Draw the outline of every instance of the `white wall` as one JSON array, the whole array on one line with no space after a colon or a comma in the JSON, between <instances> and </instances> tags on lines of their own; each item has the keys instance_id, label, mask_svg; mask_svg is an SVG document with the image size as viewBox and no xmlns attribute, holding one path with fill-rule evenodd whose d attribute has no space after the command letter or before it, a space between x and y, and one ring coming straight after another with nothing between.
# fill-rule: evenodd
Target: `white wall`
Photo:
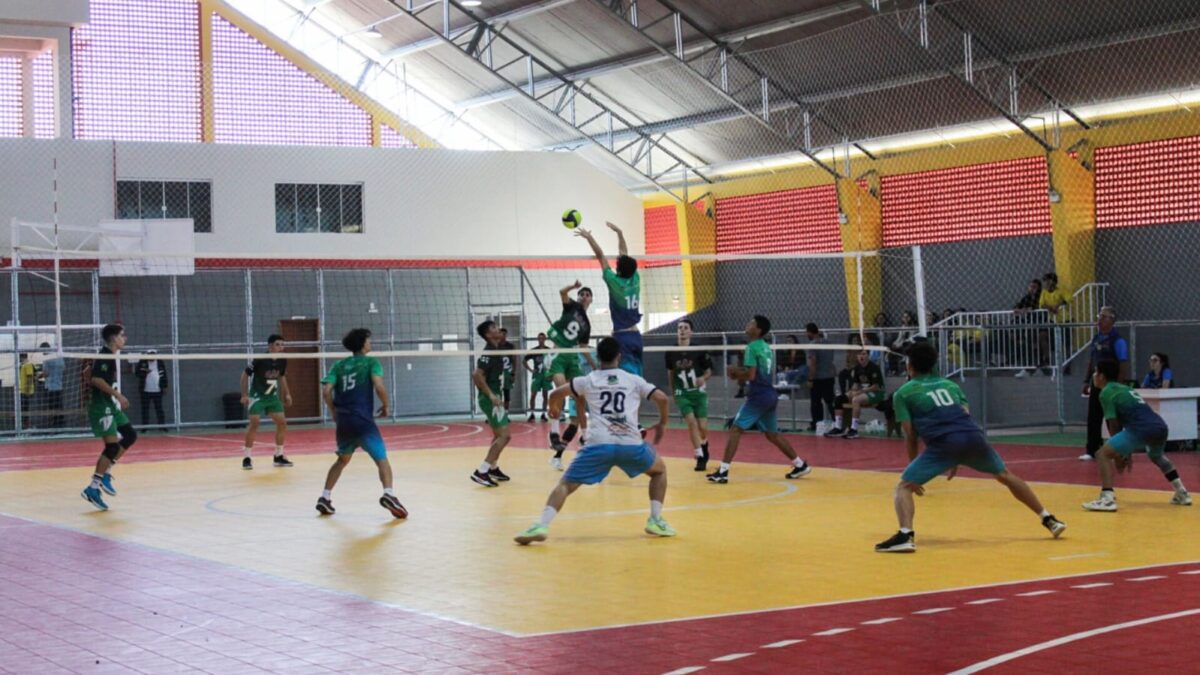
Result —
<instances>
[{"instance_id":1,"label":"white wall","mask_svg":"<svg viewBox=\"0 0 1200 675\"><path fill-rule=\"evenodd\" d=\"M396 258L590 254L586 244L561 227L561 212L572 207L583 212L585 225L600 228L609 220L625 227L631 253L645 251L641 201L581 158L565 153L527 153L361 148L250 146L207 144L117 143L96 141L0 139L0 223L7 224L11 218L48 223L53 216L53 159L58 161L59 223L90 225L113 217L114 173L117 179L208 180L213 183L213 233L196 235L196 254L309 254L336 257ZM364 234L276 234L273 190L275 183L364 183Z\"/></svg>"}]
</instances>

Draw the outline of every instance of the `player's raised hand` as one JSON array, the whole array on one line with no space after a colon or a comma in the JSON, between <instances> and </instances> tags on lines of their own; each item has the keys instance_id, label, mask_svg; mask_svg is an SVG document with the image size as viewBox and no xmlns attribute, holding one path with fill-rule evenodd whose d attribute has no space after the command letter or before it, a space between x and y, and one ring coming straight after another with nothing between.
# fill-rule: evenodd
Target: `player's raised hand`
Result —
<instances>
[{"instance_id":1,"label":"player's raised hand","mask_svg":"<svg viewBox=\"0 0 1200 675\"><path fill-rule=\"evenodd\" d=\"M581 237L586 239L591 240L592 236L591 232L587 229L582 227L577 227L574 231L574 236Z\"/></svg>"},{"instance_id":2,"label":"player's raised hand","mask_svg":"<svg viewBox=\"0 0 1200 675\"><path fill-rule=\"evenodd\" d=\"M618 226L611 222L606 222L606 226L611 230L615 232L621 233L621 228Z\"/></svg>"},{"instance_id":3,"label":"player's raised hand","mask_svg":"<svg viewBox=\"0 0 1200 675\"><path fill-rule=\"evenodd\" d=\"M582 284L578 279L574 281L574 282L570 288L573 290L578 289L582 287Z\"/></svg>"}]
</instances>

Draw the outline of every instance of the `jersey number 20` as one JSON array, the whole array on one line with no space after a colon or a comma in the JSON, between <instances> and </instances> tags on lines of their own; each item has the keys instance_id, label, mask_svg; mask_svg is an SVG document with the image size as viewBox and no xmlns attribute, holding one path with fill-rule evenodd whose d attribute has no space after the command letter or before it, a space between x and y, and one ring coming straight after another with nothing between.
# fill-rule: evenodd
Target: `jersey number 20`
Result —
<instances>
[{"instance_id":1,"label":"jersey number 20","mask_svg":"<svg viewBox=\"0 0 1200 675\"><path fill-rule=\"evenodd\" d=\"M601 405L600 414L619 414L625 412L625 393L618 391L614 392L606 391L601 391L600 394Z\"/></svg>"}]
</instances>

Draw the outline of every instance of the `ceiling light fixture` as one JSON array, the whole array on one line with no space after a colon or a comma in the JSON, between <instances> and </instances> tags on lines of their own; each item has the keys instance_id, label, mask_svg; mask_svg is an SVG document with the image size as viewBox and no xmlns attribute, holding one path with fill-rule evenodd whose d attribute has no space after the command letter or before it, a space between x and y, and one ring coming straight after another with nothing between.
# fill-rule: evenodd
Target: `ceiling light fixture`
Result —
<instances>
[{"instance_id":1,"label":"ceiling light fixture","mask_svg":"<svg viewBox=\"0 0 1200 675\"><path fill-rule=\"evenodd\" d=\"M465 7L478 7L482 5L482 0L462 0L461 4Z\"/></svg>"},{"instance_id":2,"label":"ceiling light fixture","mask_svg":"<svg viewBox=\"0 0 1200 675\"><path fill-rule=\"evenodd\" d=\"M373 26L364 31L364 35L368 37L377 38L382 38L383 36L382 32L377 27Z\"/></svg>"}]
</instances>

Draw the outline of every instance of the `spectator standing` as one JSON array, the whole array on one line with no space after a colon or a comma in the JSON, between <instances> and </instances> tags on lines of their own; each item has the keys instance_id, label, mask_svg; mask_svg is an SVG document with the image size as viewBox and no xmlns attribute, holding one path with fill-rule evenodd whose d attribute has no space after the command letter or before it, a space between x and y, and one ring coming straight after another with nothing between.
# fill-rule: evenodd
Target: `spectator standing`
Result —
<instances>
[{"instance_id":1,"label":"spectator standing","mask_svg":"<svg viewBox=\"0 0 1200 675\"><path fill-rule=\"evenodd\" d=\"M1111 306L1105 306L1100 309L1097 319L1097 333L1091 341L1091 349L1086 377L1082 390L1083 395L1088 396L1087 437L1086 451L1078 457L1082 461L1092 461L1103 444L1101 426L1104 422L1103 409L1100 400L1100 389L1092 385L1092 376L1101 360L1111 360L1117 362L1118 366L1117 382L1124 383L1129 380L1129 346L1125 338L1121 336L1115 328L1116 316L1115 309Z\"/></svg>"},{"instance_id":2,"label":"spectator standing","mask_svg":"<svg viewBox=\"0 0 1200 675\"><path fill-rule=\"evenodd\" d=\"M808 350L807 357L808 375L807 380L810 391L810 412L812 421L808 427L809 431L817 431L817 424L825 420L824 411L828 410L831 418L834 414L834 405L836 370L834 364L834 351L820 348ZM829 345L828 339L820 332L817 324L811 322L806 325L806 335L809 345Z\"/></svg>"},{"instance_id":3,"label":"spectator standing","mask_svg":"<svg viewBox=\"0 0 1200 675\"><path fill-rule=\"evenodd\" d=\"M30 409L36 393L37 374L35 365L29 358L29 354L23 353L20 355L19 378L20 406L22 421L22 429L31 429Z\"/></svg>"},{"instance_id":4,"label":"spectator standing","mask_svg":"<svg viewBox=\"0 0 1200 675\"><path fill-rule=\"evenodd\" d=\"M162 401L164 393L168 385L168 380L164 361L152 357L158 353L153 349L149 349L144 353L152 358L138 361L134 368L140 389L141 422L143 426L150 426L149 411L152 405L157 419L157 424L161 426L165 424L165 419Z\"/></svg>"},{"instance_id":5,"label":"spectator standing","mask_svg":"<svg viewBox=\"0 0 1200 675\"><path fill-rule=\"evenodd\" d=\"M1149 372L1144 377L1141 384L1141 388L1156 389L1168 389L1173 387L1174 380L1172 371L1170 365L1169 357L1165 354L1160 352L1153 352L1150 358Z\"/></svg>"},{"instance_id":6,"label":"spectator standing","mask_svg":"<svg viewBox=\"0 0 1200 675\"><path fill-rule=\"evenodd\" d=\"M1070 322L1069 304L1073 293L1068 289L1058 287L1058 276L1053 272L1047 272L1043 277L1043 289L1040 299L1040 308L1045 309L1049 312L1049 318L1052 323L1059 324ZM1048 362L1052 354L1053 340L1056 334L1061 337L1065 335L1065 330L1054 327L1049 330L1040 331L1039 338L1042 353ZM1055 354L1055 360L1060 355Z\"/></svg>"},{"instance_id":7,"label":"spectator standing","mask_svg":"<svg viewBox=\"0 0 1200 675\"><path fill-rule=\"evenodd\" d=\"M1021 378L1028 376L1030 372L1025 369L1024 365L1033 361L1033 350L1040 346L1040 336L1031 330L1027 329L1018 331L1016 338L1007 344L1006 355L1010 363L1015 363L1023 366L1014 376ZM1032 324L1037 322L1034 312L1040 308L1041 297L1043 289L1041 281L1033 278L1029 283L1026 294L1022 296L1014 308L1015 320L1017 324ZM1038 353L1038 363L1042 361L1041 353Z\"/></svg>"},{"instance_id":8,"label":"spectator standing","mask_svg":"<svg viewBox=\"0 0 1200 675\"><path fill-rule=\"evenodd\" d=\"M63 383L65 367L65 362L61 357L47 353L42 365L46 395L46 406L51 414L49 428L61 428L64 422L63 409ZM42 343L39 348L47 352L51 346L47 343Z\"/></svg>"}]
</instances>

